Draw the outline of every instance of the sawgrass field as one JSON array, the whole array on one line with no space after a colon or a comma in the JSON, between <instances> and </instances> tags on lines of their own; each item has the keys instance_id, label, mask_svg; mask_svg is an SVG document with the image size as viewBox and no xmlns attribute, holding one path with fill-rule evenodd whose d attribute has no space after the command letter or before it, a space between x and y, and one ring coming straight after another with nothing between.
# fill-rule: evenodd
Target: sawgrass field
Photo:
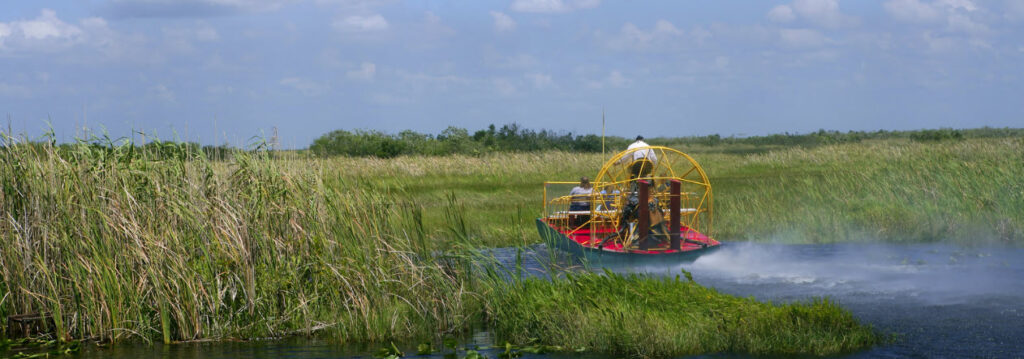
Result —
<instances>
[{"instance_id":1,"label":"sawgrass field","mask_svg":"<svg viewBox=\"0 0 1024 359\"><path fill-rule=\"evenodd\" d=\"M672 146L691 155L705 168L714 190L714 236L720 240L744 240L813 243L844 241L949 241L965 244L1020 243L1024 238L1024 183L1024 137L1009 137L921 143L900 138L810 147ZM441 224L446 198L453 194L468 208L466 217L481 241L493 247L535 243L541 240L532 229L532 221L543 211L543 181L575 181L581 176L595 177L606 157L598 153L539 152L530 153L432 157L407 156L386 160L359 158L331 158L322 160L325 166L348 169L328 175L329 180L354 188L375 188L424 206L427 224Z\"/></svg>"},{"instance_id":2,"label":"sawgrass field","mask_svg":"<svg viewBox=\"0 0 1024 359\"><path fill-rule=\"evenodd\" d=\"M53 146L16 144L8 136L0 156L0 317L42 312L54 322L48 335L60 341L181 341L319 335L343 342L437 341L444 337L465 335L482 324L513 344L538 343L564 349L633 356L673 356L698 353L837 354L877 344L881 337L828 299L777 305L726 295L687 280L572 272L549 279L510 279L480 248L530 245L541 241L532 223L542 210L542 181L594 177L606 156L557 151L436 156L404 155L388 159L356 157L322 157L300 152L238 152L223 161L193 155L175 143L162 143L149 152L127 144ZM756 146L733 144L679 146L704 166L715 190L713 234L717 239L798 242L867 241L942 241L1019 244L1024 238L1023 138L1013 136L930 142L890 139L816 146ZM679 303L680 296L701 300ZM589 303L597 296L610 300ZM578 325L564 326L573 317Z\"/></svg>"}]
</instances>

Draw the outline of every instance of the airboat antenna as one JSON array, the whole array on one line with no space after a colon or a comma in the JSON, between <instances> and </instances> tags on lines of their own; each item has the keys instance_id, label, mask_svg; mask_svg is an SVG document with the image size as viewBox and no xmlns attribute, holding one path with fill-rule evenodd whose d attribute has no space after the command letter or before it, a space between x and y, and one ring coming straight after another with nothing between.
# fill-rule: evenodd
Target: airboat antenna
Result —
<instances>
[{"instance_id":1,"label":"airboat antenna","mask_svg":"<svg viewBox=\"0 0 1024 359\"><path fill-rule=\"evenodd\" d=\"M603 106L602 107L602 158L604 157L605 153L605 110Z\"/></svg>"}]
</instances>

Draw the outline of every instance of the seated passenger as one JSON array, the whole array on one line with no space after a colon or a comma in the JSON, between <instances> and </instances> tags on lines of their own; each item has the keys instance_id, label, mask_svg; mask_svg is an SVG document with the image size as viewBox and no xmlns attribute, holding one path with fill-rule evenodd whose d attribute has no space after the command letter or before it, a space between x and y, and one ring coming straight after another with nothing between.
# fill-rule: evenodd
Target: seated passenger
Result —
<instances>
[{"instance_id":1,"label":"seated passenger","mask_svg":"<svg viewBox=\"0 0 1024 359\"><path fill-rule=\"evenodd\" d=\"M589 179L585 176L580 178L580 184L572 189L569 194L572 196L572 201L569 210L571 211L586 210L590 210L590 202L589 198L593 190L593 189Z\"/></svg>"},{"instance_id":2,"label":"seated passenger","mask_svg":"<svg viewBox=\"0 0 1024 359\"><path fill-rule=\"evenodd\" d=\"M571 211L589 211L591 206L590 197L593 189L588 177L581 177L579 186L574 187L570 192L572 199L569 209ZM570 225L573 227L579 227L591 219L589 213L587 214L570 214Z\"/></svg>"}]
</instances>

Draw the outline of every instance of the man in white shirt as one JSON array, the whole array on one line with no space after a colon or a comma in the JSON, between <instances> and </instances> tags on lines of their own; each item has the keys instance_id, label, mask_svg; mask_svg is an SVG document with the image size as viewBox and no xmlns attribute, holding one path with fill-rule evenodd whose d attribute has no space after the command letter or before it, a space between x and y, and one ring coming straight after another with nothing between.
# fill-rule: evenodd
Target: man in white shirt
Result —
<instances>
[{"instance_id":1,"label":"man in white shirt","mask_svg":"<svg viewBox=\"0 0 1024 359\"><path fill-rule=\"evenodd\" d=\"M572 196L572 201L569 208L570 211L589 211L591 206L591 195L593 192L593 187L588 177L581 177L579 186L572 188L569 195ZM590 220L590 214L570 214L570 225L573 227L577 227L585 223Z\"/></svg>"},{"instance_id":2,"label":"man in white shirt","mask_svg":"<svg viewBox=\"0 0 1024 359\"><path fill-rule=\"evenodd\" d=\"M627 151L636 149L635 151L622 157L618 163L631 163L630 167L631 179L649 176L654 166L657 161L657 157L654 150L650 148L650 145L643 141L643 136L637 136L636 141L628 146Z\"/></svg>"},{"instance_id":3,"label":"man in white shirt","mask_svg":"<svg viewBox=\"0 0 1024 359\"><path fill-rule=\"evenodd\" d=\"M593 188L588 177L581 177L579 186L572 188L569 195L572 196L572 201L570 205L570 210L590 210L590 195L592 194Z\"/></svg>"}]
</instances>

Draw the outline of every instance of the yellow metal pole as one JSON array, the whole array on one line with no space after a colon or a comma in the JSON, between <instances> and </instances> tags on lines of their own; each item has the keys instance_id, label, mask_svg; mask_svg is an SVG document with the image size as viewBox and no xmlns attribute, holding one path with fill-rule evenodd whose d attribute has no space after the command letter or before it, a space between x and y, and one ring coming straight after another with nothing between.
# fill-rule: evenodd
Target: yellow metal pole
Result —
<instances>
[{"instance_id":1,"label":"yellow metal pole","mask_svg":"<svg viewBox=\"0 0 1024 359\"><path fill-rule=\"evenodd\" d=\"M547 205L547 189L548 185L546 181L544 184L543 199L544 203L543 204L543 212L544 210L543 216L546 217L548 216Z\"/></svg>"}]
</instances>

